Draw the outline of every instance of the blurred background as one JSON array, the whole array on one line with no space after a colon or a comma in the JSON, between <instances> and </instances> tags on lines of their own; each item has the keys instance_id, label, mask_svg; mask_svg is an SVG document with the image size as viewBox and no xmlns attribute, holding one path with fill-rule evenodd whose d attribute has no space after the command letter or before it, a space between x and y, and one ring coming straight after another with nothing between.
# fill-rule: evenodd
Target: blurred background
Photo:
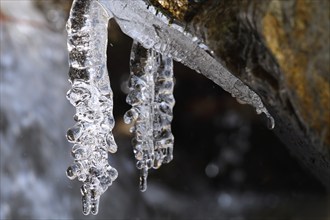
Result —
<instances>
[{"instance_id":1,"label":"blurred background","mask_svg":"<svg viewBox=\"0 0 330 220\"><path fill-rule=\"evenodd\" d=\"M116 154L110 155L110 164L118 170L120 176L101 198L99 215L84 217L81 211L80 181L69 181L64 172L73 160L70 155L72 145L66 141L65 132L73 123L74 109L65 98L66 93L69 88L65 24L71 4L68 0L44 0L40 1L24 0L1 0L0 15L0 66L1 70L0 77L0 166L0 219L213 219L233 219L237 220L254 219L330 219L325 188L309 173L301 168L295 158L266 126L266 116L257 115L252 107L238 104L233 98L210 80L178 63L174 67L176 82L174 94L176 102L172 127L175 138L174 159L171 163L150 172L147 192L141 193L138 187L138 171L135 167L135 161L130 141L129 127L123 123L122 116L130 107L125 101L129 71L129 58L132 39L124 35L114 21L110 21L109 30L108 65L111 83L114 94L114 112L116 123L114 134L119 148Z\"/></svg>"}]
</instances>

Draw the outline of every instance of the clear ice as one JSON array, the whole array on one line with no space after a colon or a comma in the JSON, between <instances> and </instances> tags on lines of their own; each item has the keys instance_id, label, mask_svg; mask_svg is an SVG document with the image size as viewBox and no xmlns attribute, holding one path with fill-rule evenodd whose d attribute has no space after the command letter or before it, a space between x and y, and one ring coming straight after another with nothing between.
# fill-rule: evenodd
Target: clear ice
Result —
<instances>
[{"instance_id":1,"label":"clear ice","mask_svg":"<svg viewBox=\"0 0 330 220\"><path fill-rule=\"evenodd\" d=\"M258 114L265 113L269 121L269 128L274 128L275 124L274 119L267 110L259 96L239 79L232 74L217 60L212 55L212 51L209 51L208 47L197 37L185 32L184 27L174 23L170 25L170 19L160 13L145 0L122 0L118 1L112 0L98 0L110 14L111 13L123 32L141 44L147 49L151 48L165 56L171 57L175 60L182 63L207 77L220 86L226 91L230 93L241 103L252 105Z\"/></svg>"},{"instance_id":2,"label":"clear ice","mask_svg":"<svg viewBox=\"0 0 330 220\"><path fill-rule=\"evenodd\" d=\"M148 170L153 168L158 169L164 163L169 163L173 157L173 148L174 138L171 131L171 123L173 116L173 108L175 101L173 95L174 80L173 79L173 62L171 58L161 54L152 49L145 49L139 42L134 41L132 47L130 63L131 72L129 80L129 87L130 91L126 100L132 107L124 116L125 123L130 124L134 122L131 132L135 134L132 141L135 157L137 161L136 165L140 172L140 190L144 192L147 188L147 182Z\"/></svg>"},{"instance_id":3,"label":"clear ice","mask_svg":"<svg viewBox=\"0 0 330 220\"><path fill-rule=\"evenodd\" d=\"M172 110L174 105L173 88L173 59L184 64L209 78L228 92L240 102L252 105L258 114L265 113L269 120L269 127L274 128L274 120L265 107L260 97L239 79L229 72L219 61L214 58L208 48L199 38L184 31L184 27L174 23L170 25L170 19L160 13L145 0L74 0L67 24L69 60L70 67L69 74L72 87L67 93L67 97L71 104L76 107L76 113L74 117L76 123L67 133L67 140L74 144L72 152L75 162L67 170L67 176L71 179L78 178L83 184L81 188L83 213L86 215L90 213L97 215L100 197L118 176L117 170L108 164L108 153L116 153L117 147L112 132L114 126L112 93L106 65L107 31L108 20L113 17L119 25L123 32L134 39L131 57L131 73L129 81L130 92L126 100L133 107L125 114L124 119L126 123L133 123L131 130L134 134L133 144L137 167L140 171L140 191L146 191L148 170L153 168L157 169L164 163L170 162L173 157L173 144L174 140L171 130Z\"/></svg>"},{"instance_id":4,"label":"clear ice","mask_svg":"<svg viewBox=\"0 0 330 220\"><path fill-rule=\"evenodd\" d=\"M69 142L73 143L72 154L74 162L67 170L66 175L72 180L76 178L83 183L81 189L83 214L87 215L90 213L96 215L98 211L100 197L118 176L117 170L109 165L108 160L108 153L114 153L118 150L112 132L114 126L112 93L106 65L107 31L109 16L99 3L98 1L90 0L74 0L67 24L68 40L69 62L70 67L69 74L72 87L67 94L67 98L72 105L76 107L76 113L74 117L76 124L67 131L67 138Z\"/></svg>"}]
</instances>

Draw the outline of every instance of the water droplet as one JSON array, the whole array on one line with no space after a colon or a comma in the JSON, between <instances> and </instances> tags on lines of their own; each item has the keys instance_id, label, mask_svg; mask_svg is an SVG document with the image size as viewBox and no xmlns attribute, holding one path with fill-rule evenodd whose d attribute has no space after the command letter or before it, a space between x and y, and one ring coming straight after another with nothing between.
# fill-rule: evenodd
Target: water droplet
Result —
<instances>
[{"instance_id":1,"label":"water droplet","mask_svg":"<svg viewBox=\"0 0 330 220\"><path fill-rule=\"evenodd\" d=\"M164 113L167 114L171 114L172 113L172 109L171 109L170 105L164 102L161 102L159 106L160 110Z\"/></svg>"},{"instance_id":2,"label":"water droplet","mask_svg":"<svg viewBox=\"0 0 330 220\"><path fill-rule=\"evenodd\" d=\"M142 160L143 159L143 155L142 151L135 151L134 154L135 154L135 158L138 160Z\"/></svg>"},{"instance_id":3,"label":"water droplet","mask_svg":"<svg viewBox=\"0 0 330 220\"><path fill-rule=\"evenodd\" d=\"M115 141L112 133L108 133L106 137L107 149L110 153L115 153L117 150L117 145Z\"/></svg>"},{"instance_id":4,"label":"water droplet","mask_svg":"<svg viewBox=\"0 0 330 220\"><path fill-rule=\"evenodd\" d=\"M80 149L75 150L75 152L72 152L72 155L76 161L77 160L86 159L87 155L87 153L85 149L80 148Z\"/></svg>"},{"instance_id":5,"label":"water droplet","mask_svg":"<svg viewBox=\"0 0 330 220\"><path fill-rule=\"evenodd\" d=\"M135 121L138 117L138 115L137 111L133 108L129 110L124 114L124 122L127 124L131 124L134 119Z\"/></svg>"},{"instance_id":6,"label":"water droplet","mask_svg":"<svg viewBox=\"0 0 330 220\"><path fill-rule=\"evenodd\" d=\"M79 168L76 164L72 164L74 165L68 167L66 171L66 174L68 178L72 180L76 178L78 173L79 173Z\"/></svg>"},{"instance_id":7,"label":"water droplet","mask_svg":"<svg viewBox=\"0 0 330 220\"><path fill-rule=\"evenodd\" d=\"M127 95L126 102L129 104L133 106L136 105L141 104L144 99L144 97L143 97L141 92L136 91L132 91Z\"/></svg>"},{"instance_id":8,"label":"water droplet","mask_svg":"<svg viewBox=\"0 0 330 220\"><path fill-rule=\"evenodd\" d=\"M162 160L160 159L155 159L153 166L154 169L156 169L160 168L162 164Z\"/></svg>"},{"instance_id":9,"label":"water droplet","mask_svg":"<svg viewBox=\"0 0 330 220\"><path fill-rule=\"evenodd\" d=\"M70 179L73 179L77 176L75 176L71 167L69 167L66 172L67 177Z\"/></svg>"},{"instance_id":10,"label":"water droplet","mask_svg":"<svg viewBox=\"0 0 330 220\"><path fill-rule=\"evenodd\" d=\"M111 168L109 171L109 174L112 181L114 181L118 176L118 172L115 168Z\"/></svg>"},{"instance_id":11,"label":"water droplet","mask_svg":"<svg viewBox=\"0 0 330 220\"><path fill-rule=\"evenodd\" d=\"M141 160L142 161L137 161L136 164L137 169L143 169L141 168L145 167L145 165L143 161Z\"/></svg>"},{"instance_id":12,"label":"water droplet","mask_svg":"<svg viewBox=\"0 0 330 220\"><path fill-rule=\"evenodd\" d=\"M85 100L90 98L91 97L91 93L90 92L87 88L79 87L73 87L73 88L69 90L67 94L67 98L73 106L76 106L81 102Z\"/></svg>"},{"instance_id":13,"label":"water droplet","mask_svg":"<svg viewBox=\"0 0 330 220\"><path fill-rule=\"evenodd\" d=\"M112 178L111 180L110 176L105 176L105 175L101 177L100 178L100 184L102 187L103 191L105 191L108 187L109 186L112 184Z\"/></svg>"},{"instance_id":14,"label":"water droplet","mask_svg":"<svg viewBox=\"0 0 330 220\"><path fill-rule=\"evenodd\" d=\"M68 141L72 143L76 142L81 135L82 133L82 129L80 124L78 122L76 125L68 130L66 136Z\"/></svg>"},{"instance_id":15,"label":"water droplet","mask_svg":"<svg viewBox=\"0 0 330 220\"><path fill-rule=\"evenodd\" d=\"M83 182L87 179L87 175L85 174L81 174L78 176L78 180L82 182Z\"/></svg>"},{"instance_id":16,"label":"water droplet","mask_svg":"<svg viewBox=\"0 0 330 220\"><path fill-rule=\"evenodd\" d=\"M83 146L79 144L74 144L72 148L72 153L73 153L77 150L83 148Z\"/></svg>"}]
</instances>

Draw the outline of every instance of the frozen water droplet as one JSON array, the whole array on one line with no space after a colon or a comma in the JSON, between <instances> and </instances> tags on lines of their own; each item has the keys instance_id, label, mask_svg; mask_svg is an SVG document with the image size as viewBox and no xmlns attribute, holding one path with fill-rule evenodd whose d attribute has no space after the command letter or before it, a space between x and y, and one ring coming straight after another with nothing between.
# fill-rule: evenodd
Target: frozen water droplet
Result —
<instances>
[{"instance_id":1,"label":"frozen water droplet","mask_svg":"<svg viewBox=\"0 0 330 220\"><path fill-rule=\"evenodd\" d=\"M268 121L267 120L267 125L270 130L274 129L275 125L275 121L273 117L268 113L269 114L266 114Z\"/></svg>"},{"instance_id":2,"label":"frozen water droplet","mask_svg":"<svg viewBox=\"0 0 330 220\"><path fill-rule=\"evenodd\" d=\"M162 161L160 159L156 159L154 162L153 168L156 169L160 168L162 164Z\"/></svg>"},{"instance_id":3,"label":"frozen water droplet","mask_svg":"<svg viewBox=\"0 0 330 220\"><path fill-rule=\"evenodd\" d=\"M147 187L147 180L148 172L147 168L143 168L142 170L141 168L140 175L140 182L139 187L140 185L140 191L142 192L146 191Z\"/></svg>"},{"instance_id":4,"label":"frozen water droplet","mask_svg":"<svg viewBox=\"0 0 330 220\"><path fill-rule=\"evenodd\" d=\"M74 179L76 176L73 171L73 170L71 166L69 167L68 168L66 172L67 177L70 179Z\"/></svg>"},{"instance_id":5,"label":"frozen water droplet","mask_svg":"<svg viewBox=\"0 0 330 220\"><path fill-rule=\"evenodd\" d=\"M86 159L88 156L86 149L81 148L76 150L73 152L72 150L72 154L75 160L79 160Z\"/></svg>"},{"instance_id":6,"label":"frozen water droplet","mask_svg":"<svg viewBox=\"0 0 330 220\"><path fill-rule=\"evenodd\" d=\"M138 114L136 110L133 108L129 110L124 114L124 121L126 124L130 124L134 121L132 120L136 120L138 118Z\"/></svg>"},{"instance_id":7,"label":"frozen water droplet","mask_svg":"<svg viewBox=\"0 0 330 220\"><path fill-rule=\"evenodd\" d=\"M73 145L72 149L72 153L73 153L77 152L75 151L82 148L84 147L79 144L74 144L76 145Z\"/></svg>"},{"instance_id":8,"label":"frozen water droplet","mask_svg":"<svg viewBox=\"0 0 330 220\"><path fill-rule=\"evenodd\" d=\"M126 102L131 105L133 106L136 105L141 104L144 98L141 92L137 91L131 91L128 95L126 99Z\"/></svg>"},{"instance_id":9,"label":"frozen water droplet","mask_svg":"<svg viewBox=\"0 0 330 220\"><path fill-rule=\"evenodd\" d=\"M108 151L111 153L115 153L117 150L117 145L112 134L113 133L108 133L110 134L107 134L106 138L107 148L108 146Z\"/></svg>"},{"instance_id":10,"label":"frozen water droplet","mask_svg":"<svg viewBox=\"0 0 330 220\"><path fill-rule=\"evenodd\" d=\"M102 111L103 112L108 111L112 111L113 105L112 107L112 103L110 103L108 99L107 100L104 96L100 97L103 98L99 100L100 104L100 108Z\"/></svg>"},{"instance_id":11,"label":"frozen water droplet","mask_svg":"<svg viewBox=\"0 0 330 220\"><path fill-rule=\"evenodd\" d=\"M237 79L234 85L234 87L231 91L232 96L235 97L240 104L249 104L255 107L256 109L257 114L265 113L268 119L268 128L272 130L275 126L275 122L273 118L269 113L266 108L263 104L261 99L254 91L250 90L250 88L241 81Z\"/></svg>"},{"instance_id":12,"label":"frozen water droplet","mask_svg":"<svg viewBox=\"0 0 330 220\"><path fill-rule=\"evenodd\" d=\"M108 187L109 186L112 184L112 180L111 180L110 176L107 176L105 175L101 177L100 180L100 185L102 186L103 190L106 190Z\"/></svg>"},{"instance_id":13,"label":"frozen water droplet","mask_svg":"<svg viewBox=\"0 0 330 220\"><path fill-rule=\"evenodd\" d=\"M75 179L80 172L79 167L77 164L73 164L73 165L67 168L66 174L68 178L72 180Z\"/></svg>"},{"instance_id":14,"label":"frozen water droplet","mask_svg":"<svg viewBox=\"0 0 330 220\"><path fill-rule=\"evenodd\" d=\"M118 176L118 172L115 168L111 168L109 171L109 174L112 181L114 181Z\"/></svg>"},{"instance_id":15,"label":"frozen water droplet","mask_svg":"<svg viewBox=\"0 0 330 220\"><path fill-rule=\"evenodd\" d=\"M170 105L164 102L161 102L159 106L160 111L164 113L165 114L171 114L172 110Z\"/></svg>"},{"instance_id":16,"label":"frozen water droplet","mask_svg":"<svg viewBox=\"0 0 330 220\"><path fill-rule=\"evenodd\" d=\"M78 176L78 180L82 182L83 182L87 179L87 175L85 174L81 174Z\"/></svg>"},{"instance_id":17,"label":"frozen water droplet","mask_svg":"<svg viewBox=\"0 0 330 220\"><path fill-rule=\"evenodd\" d=\"M173 149L174 148L170 147L166 149L166 153L164 159L164 163L168 163L173 160Z\"/></svg>"},{"instance_id":18,"label":"frozen water droplet","mask_svg":"<svg viewBox=\"0 0 330 220\"><path fill-rule=\"evenodd\" d=\"M256 113L259 114L263 113L262 112L262 110L260 109L256 109ZM241 104L242 104L242 103L241 102Z\"/></svg>"},{"instance_id":19,"label":"frozen water droplet","mask_svg":"<svg viewBox=\"0 0 330 220\"><path fill-rule=\"evenodd\" d=\"M143 158L143 152L141 151L137 151L133 152L135 153L135 158L138 160L142 160Z\"/></svg>"},{"instance_id":20,"label":"frozen water droplet","mask_svg":"<svg viewBox=\"0 0 330 220\"><path fill-rule=\"evenodd\" d=\"M137 161L136 165L137 169L141 169L145 167L144 161L140 160L138 161ZM142 158L143 158L143 157L142 156Z\"/></svg>"},{"instance_id":21,"label":"frozen water droplet","mask_svg":"<svg viewBox=\"0 0 330 220\"><path fill-rule=\"evenodd\" d=\"M76 125L68 130L66 136L68 141L72 143L76 142L81 135L82 134L82 130L81 125L77 123Z\"/></svg>"},{"instance_id":22,"label":"frozen water droplet","mask_svg":"<svg viewBox=\"0 0 330 220\"><path fill-rule=\"evenodd\" d=\"M90 91L86 88L73 85L73 88L69 90L67 94L67 98L70 102L71 104L75 106L81 102L91 97L91 95Z\"/></svg>"}]
</instances>

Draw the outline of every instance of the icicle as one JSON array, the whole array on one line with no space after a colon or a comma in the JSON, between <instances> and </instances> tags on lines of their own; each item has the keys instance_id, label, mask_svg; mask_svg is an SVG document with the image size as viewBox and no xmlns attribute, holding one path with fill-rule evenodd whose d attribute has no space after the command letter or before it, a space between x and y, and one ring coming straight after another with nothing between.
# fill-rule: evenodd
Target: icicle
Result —
<instances>
[{"instance_id":1,"label":"icicle","mask_svg":"<svg viewBox=\"0 0 330 220\"><path fill-rule=\"evenodd\" d=\"M144 192L147 188L147 182L148 170L152 168L157 169L164 163L169 163L172 159L173 145L174 139L171 131L172 109L174 105L173 88L173 66L172 59L164 56L151 49L148 50L134 40L131 55L131 73L129 81L129 85L130 91L127 97L127 101L132 107L124 116L125 123L129 124L135 121L134 125L130 131L134 133L134 137L132 141L135 157L137 161L136 165L140 172L140 190Z\"/></svg>"},{"instance_id":2,"label":"icicle","mask_svg":"<svg viewBox=\"0 0 330 220\"><path fill-rule=\"evenodd\" d=\"M107 27L109 16L102 8L97 1L89 0L74 0L67 24L69 60L70 67L69 74L72 87L67 93L67 97L71 104L76 107L76 113L74 117L77 124L67 131L67 137L68 141L74 144L72 152L75 162L67 170L67 174L68 178L73 179L78 178L83 184L81 188L83 214L87 215L91 213L95 215L98 211L99 201L100 197L118 176L117 170L108 164L108 152L115 154L117 147L112 134L112 130L114 126L112 92L110 85L106 64L107 32Z\"/></svg>"},{"instance_id":3,"label":"icicle","mask_svg":"<svg viewBox=\"0 0 330 220\"><path fill-rule=\"evenodd\" d=\"M265 113L268 119L269 127L271 130L275 125L275 121L266 108L258 94L252 90L239 79L231 73L217 60L211 55L213 53L204 43L201 39L185 31L185 27L179 24L174 23L170 25L171 19L161 13L157 13L157 9L145 0L123 0L119 1L99 0L106 10L112 13L122 31L129 36L140 43L146 48L151 48L155 50L171 57L177 61L204 75L220 86L226 91L236 98L238 102L248 104L253 106L258 114Z\"/></svg>"},{"instance_id":4,"label":"icicle","mask_svg":"<svg viewBox=\"0 0 330 220\"><path fill-rule=\"evenodd\" d=\"M264 113L266 116L268 120L267 125L269 129L273 129L275 127L275 123L274 119L263 104L261 99L257 94L241 81L242 80L237 79L235 82L231 92L232 97L235 97L237 101L241 104L249 104L255 107L256 109L257 114L259 114Z\"/></svg>"}]
</instances>

